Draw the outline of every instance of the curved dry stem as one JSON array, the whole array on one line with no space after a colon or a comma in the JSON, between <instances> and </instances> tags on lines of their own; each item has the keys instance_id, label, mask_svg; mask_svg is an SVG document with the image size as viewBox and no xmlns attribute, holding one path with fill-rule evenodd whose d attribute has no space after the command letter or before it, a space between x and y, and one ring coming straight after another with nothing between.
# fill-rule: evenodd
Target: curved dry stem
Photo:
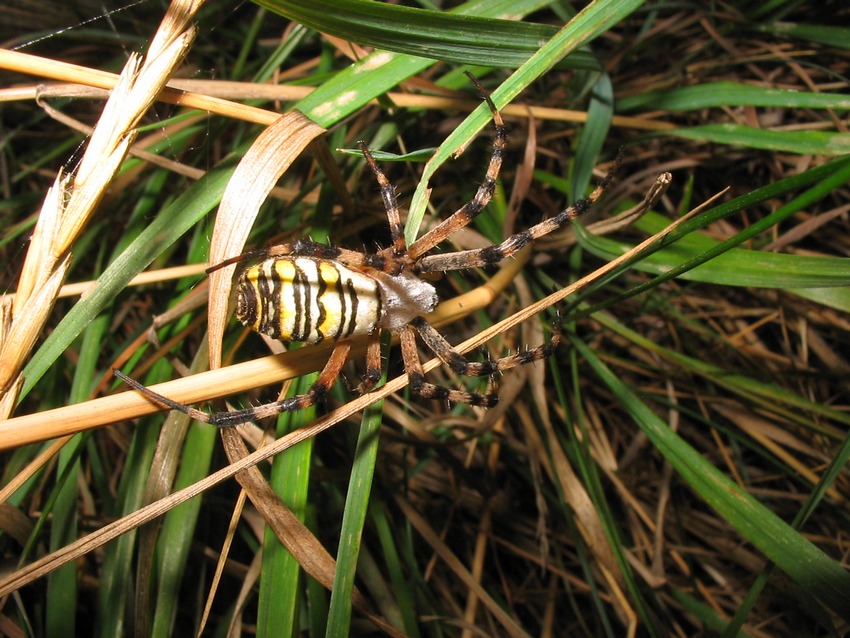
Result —
<instances>
[{"instance_id":1,"label":"curved dry stem","mask_svg":"<svg viewBox=\"0 0 850 638\"><path fill-rule=\"evenodd\" d=\"M326 130L296 109L282 115L260 134L240 161L222 197L211 239L209 260L213 264L224 262L242 253L251 229L261 206L276 183L310 143ZM210 320L208 335L210 368L219 368L222 356L221 347L225 329L235 263L210 272L209 303L208 313Z\"/></svg>"},{"instance_id":2,"label":"curved dry stem","mask_svg":"<svg viewBox=\"0 0 850 638\"><path fill-rule=\"evenodd\" d=\"M302 99L316 89L309 87L206 80L173 79L157 98L165 102L264 125L271 125L280 114L271 111L246 105L231 100L257 99L290 102ZM34 85L29 89L16 88L0 92L0 101L34 99L45 91L58 96L79 95L80 85L110 90L117 84L117 75L86 67L44 58L16 51L0 50L0 68L56 80L62 84L41 87ZM480 105L479 101L438 96L391 92L386 95L398 108L421 108L470 112ZM587 112L557 108L511 104L500 110L505 118L527 119L529 115L541 120L582 123L587 121ZM611 125L622 128L655 131L675 129L676 125L670 122L637 117L613 115ZM370 103L378 104L377 98Z\"/></svg>"}]
</instances>

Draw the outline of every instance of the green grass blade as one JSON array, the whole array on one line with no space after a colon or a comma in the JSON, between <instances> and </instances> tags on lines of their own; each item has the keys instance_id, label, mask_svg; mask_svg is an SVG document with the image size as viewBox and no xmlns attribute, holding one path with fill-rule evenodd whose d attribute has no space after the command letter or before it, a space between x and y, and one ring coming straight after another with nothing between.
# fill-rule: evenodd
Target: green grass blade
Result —
<instances>
[{"instance_id":1,"label":"green grass blade","mask_svg":"<svg viewBox=\"0 0 850 638\"><path fill-rule=\"evenodd\" d=\"M601 74L592 91L587 113L587 121L578 132L574 146L575 156L571 172L571 193L573 201L583 196L592 178L592 172L598 162L598 158L607 140L610 129L614 103L613 88L610 77L606 74Z\"/></svg>"},{"instance_id":2,"label":"green grass blade","mask_svg":"<svg viewBox=\"0 0 850 638\"><path fill-rule=\"evenodd\" d=\"M850 95L837 93L815 93L771 88L732 82L712 82L691 86L652 91L625 97L616 101L616 112L625 112L637 110L662 110L672 112L680 112L711 108L745 106L773 108L850 109Z\"/></svg>"},{"instance_id":3,"label":"green grass blade","mask_svg":"<svg viewBox=\"0 0 850 638\"><path fill-rule=\"evenodd\" d=\"M23 370L25 381L21 394L21 400L48 369L98 313L114 300L132 278L146 267L160 254L218 204L227 181L232 173L231 169L218 169L211 171L168 206L163 209L158 216L104 272L98 279L94 288L69 311L56 328L47 338Z\"/></svg>"},{"instance_id":4,"label":"green grass blade","mask_svg":"<svg viewBox=\"0 0 850 638\"><path fill-rule=\"evenodd\" d=\"M311 28L347 40L389 51L435 60L442 60L454 63L495 67L516 68L525 62L539 47L541 42L549 40L558 30L549 25L498 19L489 17L428 10L365 0L325 0L320 3L309 0L253 0L256 4ZM589 53L578 52L570 62L571 67L599 70L599 65ZM525 13L524 9L518 9L517 14Z\"/></svg>"},{"instance_id":5,"label":"green grass blade","mask_svg":"<svg viewBox=\"0 0 850 638\"><path fill-rule=\"evenodd\" d=\"M700 497L742 535L791 578L845 619L850 619L850 573L722 473L669 427L598 358L593 350L578 339L573 339L572 344L589 363L602 381L608 386L656 448Z\"/></svg>"},{"instance_id":6,"label":"green grass blade","mask_svg":"<svg viewBox=\"0 0 850 638\"><path fill-rule=\"evenodd\" d=\"M718 634L729 626L723 617L721 617L717 610L706 604L700 602L692 596L677 587L668 588L667 593L694 617L696 618L714 633ZM746 638L751 635L744 632L738 632L732 635L742 638Z\"/></svg>"},{"instance_id":7,"label":"green grass blade","mask_svg":"<svg viewBox=\"0 0 850 638\"><path fill-rule=\"evenodd\" d=\"M623 19L642 4L641 0L614 1L610 0L595 0L584 9L493 92L491 96L497 108L509 103L523 90L562 59L581 46L585 45ZM486 105L482 104L465 119L441 145L434 157L426 166L418 187L412 199L405 231L408 242L413 240L422 221L427 203L427 194L430 179L436 170L490 121L491 115Z\"/></svg>"},{"instance_id":8,"label":"green grass blade","mask_svg":"<svg viewBox=\"0 0 850 638\"><path fill-rule=\"evenodd\" d=\"M80 467L79 454L89 436L77 434L60 452L57 473L65 478L64 484L55 487L58 492L52 512L52 524L50 530L50 540L51 550L56 550L74 541L79 533L77 516L79 493ZM49 575L47 582L47 594L51 603L47 609L46 620L47 636L63 636L75 633L75 617L78 594L77 570L75 564L67 564ZM104 317L92 323L85 332L74 376L70 400L75 402L82 401L90 394L103 339L109 328L109 321Z\"/></svg>"},{"instance_id":9,"label":"green grass blade","mask_svg":"<svg viewBox=\"0 0 850 638\"><path fill-rule=\"evenodd\" d=\"M563 450L559 450L558 454L568 455L577 472L599 518L601 530L616 561L625 589L631 597L631 603L650 636L655 637L663 635L663 628L658 626L657 620L650 611L646 596L641 590L625 550L621 532L621 522L617 515L618 505L612 501L589 443L593 435L588 431L586 419L581 416L576 418L575 426L564 428ZM571 406L581 406L582 387L577 355L574 350L570 355L571 374L569 392L565 391L563 379L556 363L551 364L559 398L566 414L572 411ZM599 575L593 568L593 552L584 541L579 546L579 555L585 578L595 593L593 597L596 612L601 623L611 631L612 621L609 616L609 611L599 595L602 584L598 582ZM583 536L577 527L580 523L572 509L564 502L562 515L576 537ZM558 445L553 439L552 445Z\"/></svg>"},{"instance_id":10,"label":"green grass blade","mask_svg":"<svg viewBox=\"0 0 850 638\"><path fill-rule=\"evenodd\" d=\"M828 307L846 312L850 312L850 288L804 288L788 290L801 297Z\"/></svg>"},{"instance_id":11,"label":"green grass blade","mask_svg":"<svg viewBox=\"0 0 850 638\"><path fill-rule=\"evenodd\" d=\"M126 635L127 605L134 595L135 585L135 553L137 546L138 530L131 530L106 546L99 591L97 626L100 630L96 635L106 638ZM155 428L136 428L133 434L129 454L123 469L122 480L116 502L119 508L113 515L117 518L135 511L142 506L146 483L154 453L158 433Z\"/></svg>"},{"instance_id":12,"label":"green grass blade","mask_svg":"<svg viewBox=\"0 0 850 638\"><path fill-rule=\"evenodd\" d=\"M844 49L850 48L850 38L848 38L848 30L846 26L833 26L786 22L775 22L770 24L758 26L759 31L788 36Z\"/></svg>"},{"instance_id":13,"label":"green grass blade","mask_svg":"<svg viewBox=\"0 0 850 638\"><path fill-rule=\"evenodd\" d=\"M328 128L409 77L413 76L434 64L434 60L382 51L376 51L352 66L336 74L332 80L325 83L308 96L298 102L295 107L319 124ZM487 17L518 15L534 10L536 3L513 3L497 2L489 3L477 0L459 6L453 13L464 15L477 15Z\"/></svg>"},{"instance_id":14,"label":"green grass blade","mask_svg":"<svg viewBox=\"0 0 850 638\"><path fill-rule=\"evenodd\" d=\"M838 156L850 153L850 134L819 131L785 131L769 130L735 124L710 124L702 126L665 131L664 135L671 135L702 142L708 142L782 152L828 156Z\"/></svg>"},{"instance_id":15,"label":"green grass blade","mask_svg":"<svg viewBox=\"0 0 850 638\"><path fill-rule=\"evenodd\" d=\"M198 518L202 504L202 497L196 497L170 510L165 517L158 541L156 569L157 581L155 611L151 620L151 636L172 636L174 616L180 603L180 588L185 585L184 580L187 563L192 555L193 539L196 535ZM195 422L190 426L183 449L182 461L174 485L175 491L188 486L209 475L213 454L218 438L218 432L209 426Z\"/></svg>"},{"instance_id":16,"label":"green grass blade","mask_svg":"<svg viewBox=\"0 0 850 638\"><path fill-rule=\"evenodd\" d=\"M807 186L808 189L777 210L745 228L733 237L721 242L697 236L689 240L701 248L690 255L680 255L681 262L664 261L664 267L644 255L623 266L653 269L653 263L665 270L654 280L634 288L628 295L633 296L666 280L680 276L715 259L737 246L771 229L800 210L831 194L850 180L850 158L837 160L767 186L715 207L687 222L665 238L664 243L674 246L700 228L753 205ZM811 297L827 297L831 305L841 307L847 296L841 286L846 270L839 260L830 260L832 271L826 278L814 271L824 258L817 258L815 262L806 260L807 270L805 280L810 283L814 277L830 286L827 290L833 291L832 295L814 295L809 288ZM582 245L595 254L608 259L618 256L631 247L608 240L591 236L579 228L578 238ZM734 278L735 274L727 267L724 271L714 270L714 280L726 283L724 276ZM761 281L770 281L770 273L760 277ZM703 273L712 272L715 266L709 266ZM649 225L656 230L665 224ZM793 281L802 282L804 278L798 278ZM750 277L757 276L751 269Z\"/></svg>"},{"instance_id":17,"label":"green grass blade","mask_svg":"<svg viewBox=\"0 0 850 638\"><path fill-rule=\"evenodd\" d=\"M263 545L262 572L257 618L257 637L293 636L298 634L299 609L303 594L300 583L303 579L302 570L297 560L281 543L271 528L266 526ZM276 456L273 461L269 484L295 516L304 522L309 501L309 487L314 440L310 439ZM281 436L307 424L316 418L316 408L312 407L299 412L283 413L277 418L278 426L277 435ZM289 395L302 394L315 382L318 374L310 374L296 380L290 387Z\"/></svg>"},{"instance_id":18,"label":"green grass blade","mask_svg":"<svg viewBox=\"0 0 850 638\"><path fill-rule=\"evenodd\" d=\"M379 445L379 435L383 414L383 402L380 401L368 407L363 416L352 471L346 496L337 559L337 566L328 616L327 637L349 635L352 609L351 604L363 531L369 504ZM381 383L385 382L387 376L383 375Z\"/></svg>"},{"instance_id":19,"label":"green grass blade","mask_svg":"<svg viewBox=\"0 0 850 638\"><path fill-rule=\"evenodd\" d=\"M771 288L806 288L850 286L850 262L843 258L785 254L733 248L680 275L683 279L723 285ZM721 244L704 234L692 234L640 261L634 266L639 270L661 274L694 259ZM589 236L586 244L598 256L611 259L624 253L633 246L601 236ZM669 224L668 218L655 214L648 214L634 226L649 235L659 232Z\"/></svg>"},{"instance_id":20,"label":"green grass blade","mask_svg":"<svg viewBox=\"0 0 850 638\"><path fill-rule=\"evenodd\" d=\"M410 569L416 569L415 561L405 561L402 550L409 556L413 554L409 545L410 536L398 533L386 509L386 503L372 498L370 512L370 526L375 532L380 548L380 555L383 556L384 567L389 577L394 599L398 607L397 614L399 618L397 624L410 638L416 638L420 635L417 612L422 611L422 606L416 603L417 586L421 584L418 574L411 576ZM392 621L395 616L387 613L384 609L387 619Z\"/></svg>"},{"instance_id":21,"label":"green grass blade","mask_svg":"<svg viewBox=\"0 0 850 638\"><path fill-rule=\"evenodd\" d=\"M77 486L80 472L79 453L84 439L83 435L77 434L69 445L65 446L59 455L57 471L63 480L62 484L55 486L56 494L50 510L52 518L50 529L50 550L55 551L76 539L79 532L77 521ZM60 637L75 633L76 608L78 596L78 590L75 564L69 563L47 575L47 595L51 603L46 610L46 636Z\"/></svg>"}]
</instances>

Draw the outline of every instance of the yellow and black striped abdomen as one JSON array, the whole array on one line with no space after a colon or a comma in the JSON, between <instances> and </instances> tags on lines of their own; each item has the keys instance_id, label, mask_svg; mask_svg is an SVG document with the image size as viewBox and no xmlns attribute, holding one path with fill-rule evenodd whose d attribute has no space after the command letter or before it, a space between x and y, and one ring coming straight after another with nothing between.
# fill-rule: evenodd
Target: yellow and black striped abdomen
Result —
<instances>
[{"instance_id":1,"label":"yellow and black striped abdomen","mask_svg":"<svg viewBox=\"0 0 850 638\"><path fill-rule=\"evenodd\" d=\"M349 268L335 261L309 257L283 257L268 259L245 270L239 278L236 295L236 316L243 324L256 331L282 341L318 343L325 339L338 340L343 338L372 333L380 322L383 310L380 286L374 278Z\"/></svg>"}]
</instances>

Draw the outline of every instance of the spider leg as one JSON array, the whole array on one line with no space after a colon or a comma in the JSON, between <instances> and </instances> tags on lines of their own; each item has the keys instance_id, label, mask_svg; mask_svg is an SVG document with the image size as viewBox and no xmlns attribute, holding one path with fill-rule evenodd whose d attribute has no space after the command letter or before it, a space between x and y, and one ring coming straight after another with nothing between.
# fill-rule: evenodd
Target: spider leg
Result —
<instances>
[{"instance_id":1,"label":"spider leg","mask_svg":"<svg viewBox=\"0 0 850 638\"><path fill-rule=\"evenodd\" d=\"M530 228L515 234L505 240L500 244L478 249L426 256L420 259L417 266L419 272L428 272L456 270L490 265L512 255L534 240L558 229L587 211L602 195L612 180L622 160L622 151L617 157L608 173L588 197L579 200L558 214L545 220Z\"/></svg>"},{"instance_id":2,"label":"spider leg","mask_svg":"<svg viewBox=\"0 0 850 638\"><path fill-rule=\"evenodd\" d=\"M554 334L549 342L531 349L519 351L514 354L497 359L480 362L472 362L456 351L440 333L429 323L424 318L420 317L410 323L419 334L427 346L458 375L473 376L484 376L491 375L497 372L541 360L551 355L555 350L560 340L560 320L556 321Z\"/></svg>"},{"instance_id":3,"label":"spider leg","mask_svg":"<svg viewBox=\"0 0 850 638\"><path fill-rule=\"evenodd\" d=\"M381 377L382 369L380 342L380 331L376 330L369 338L366 354L366 368L360 384L356 387L356 391L361 394L365 394L373 389Z\"/></svg>"},{"instance_id":4,"label":"spider leg","mask_svg":"<svg viewBox=\"0 0 850 638\"><path fill-rule=\"evenodd\" d=\"M416 260L461 228L465 226L486 207L493 195L507 144L507 134L501 115L487 94L484 98L493 116L495 130L492 153L484 180L479 187L474 197L451 215L411 244L408 250L408 254L411 259ZM479 88L483 91L483 87L471 76Z\"/></svg>"},{"instance_id":5,"label":"spider leg","mask_svg":"<svg viewBox=\"0 0 850 638\"><path fill-rule=\"evenodd\" d=\"M372 171L380 188L381 195L388 220L392 244L392 254L398 257L407 254L407 247L395 189L389 181L371 154L365 143L361 140L358 144L364 155L367 164Z\"/></svg>"},{"instance_id":6,"label":"spider leg","mask_svg":"<svg viewBox=\"0 0 850 638\"><path fill-rule=\"evenodd\" d=\"M271 403L241 410L212 413L207 413L175 401L153 391L115 369L114 374L151 401L164 407L182 412L194 419L219 427L230 427L276 415L285 412L301 410L322 401L327 392L339 376L350 350L350 342L342 341L335 346L328 361L315 382L306 393Z\"/></svg>"},{"instance_id":7,"label":"spider leg","mask_svg":"<svg viewBox=\"0 0 850 638\"><path fill-rule=\"evenodd\" d=\"M498 402L498 396L491 394L480 394L445 388L425 381L424 374L416 343L416 329L411 325L407 325L400 331L401 346L405 369L408 375L411 390L415 393L426 398L432 399L445 400L483 407L494 407Z\"/></svg>"},{"instance_id":8,"label":"spider leg","mask_svg":"<svg viewBox=\"0 0 850 638\"><path fill-rule=\"evenodd\" d=\"M359 252L327 245L305 239L299 239L293 242L276 245L245 252L239 255L229 258L206 269L207 274L233 264L251 260L283 257L290 256L305 256L338 261L350 266L362 266L366 264L367 256Z\"/></svg>"}]
</instances>

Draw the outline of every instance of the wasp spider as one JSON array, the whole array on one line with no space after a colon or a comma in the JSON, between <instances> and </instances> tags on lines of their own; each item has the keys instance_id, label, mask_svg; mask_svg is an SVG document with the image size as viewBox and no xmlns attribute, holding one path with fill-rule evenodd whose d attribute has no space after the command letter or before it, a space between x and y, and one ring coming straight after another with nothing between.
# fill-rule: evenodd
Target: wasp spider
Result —
<instances>
[{"instance_id":1,"label":"wasp spider","mask_svg":"<svg viewBox=\"0 0 850 638\"><path fill-rule=\"evenodd\" d=\"M468 361L423 317L439 303L435 288L419 276L424 274L492 265L513 254L536 239L554 231L582 214L600 197L611 180L620 159L592 193L556 215L487 248L430 255L426 254L468 223L483 210L492 197L506 146L506 133L503 120L489 97L484 97L493 115L495 131L492 153L483 183L469 202L408 246L405 240L395 191L363 142L358 143L378 183L389 223L391 245L371 255L317 243L304 239L245 254L215 266L210 271L235 262L258 258L263 260L241 272L236 288L236 316L248 328L286 342L320 343L327 339L337 344L314 385L304 394L248 409L209 414L184 405L153 392L116 370L116 375L155 402L221 428L300 409L319 403L340 375L354 337L368 336L365 375L358 389L365 392L373 388L381 376L380 331L389 330L400 334L402 357L412 391L424 397L489 407L499 402L495 393L479 394L437 386L425 380L416 342L416 336L458 375L489 376L503 370L541 360L553 352L560 338L557 329L548 343L498 359L481 362Z\"/></svg>"}]
</instances>

